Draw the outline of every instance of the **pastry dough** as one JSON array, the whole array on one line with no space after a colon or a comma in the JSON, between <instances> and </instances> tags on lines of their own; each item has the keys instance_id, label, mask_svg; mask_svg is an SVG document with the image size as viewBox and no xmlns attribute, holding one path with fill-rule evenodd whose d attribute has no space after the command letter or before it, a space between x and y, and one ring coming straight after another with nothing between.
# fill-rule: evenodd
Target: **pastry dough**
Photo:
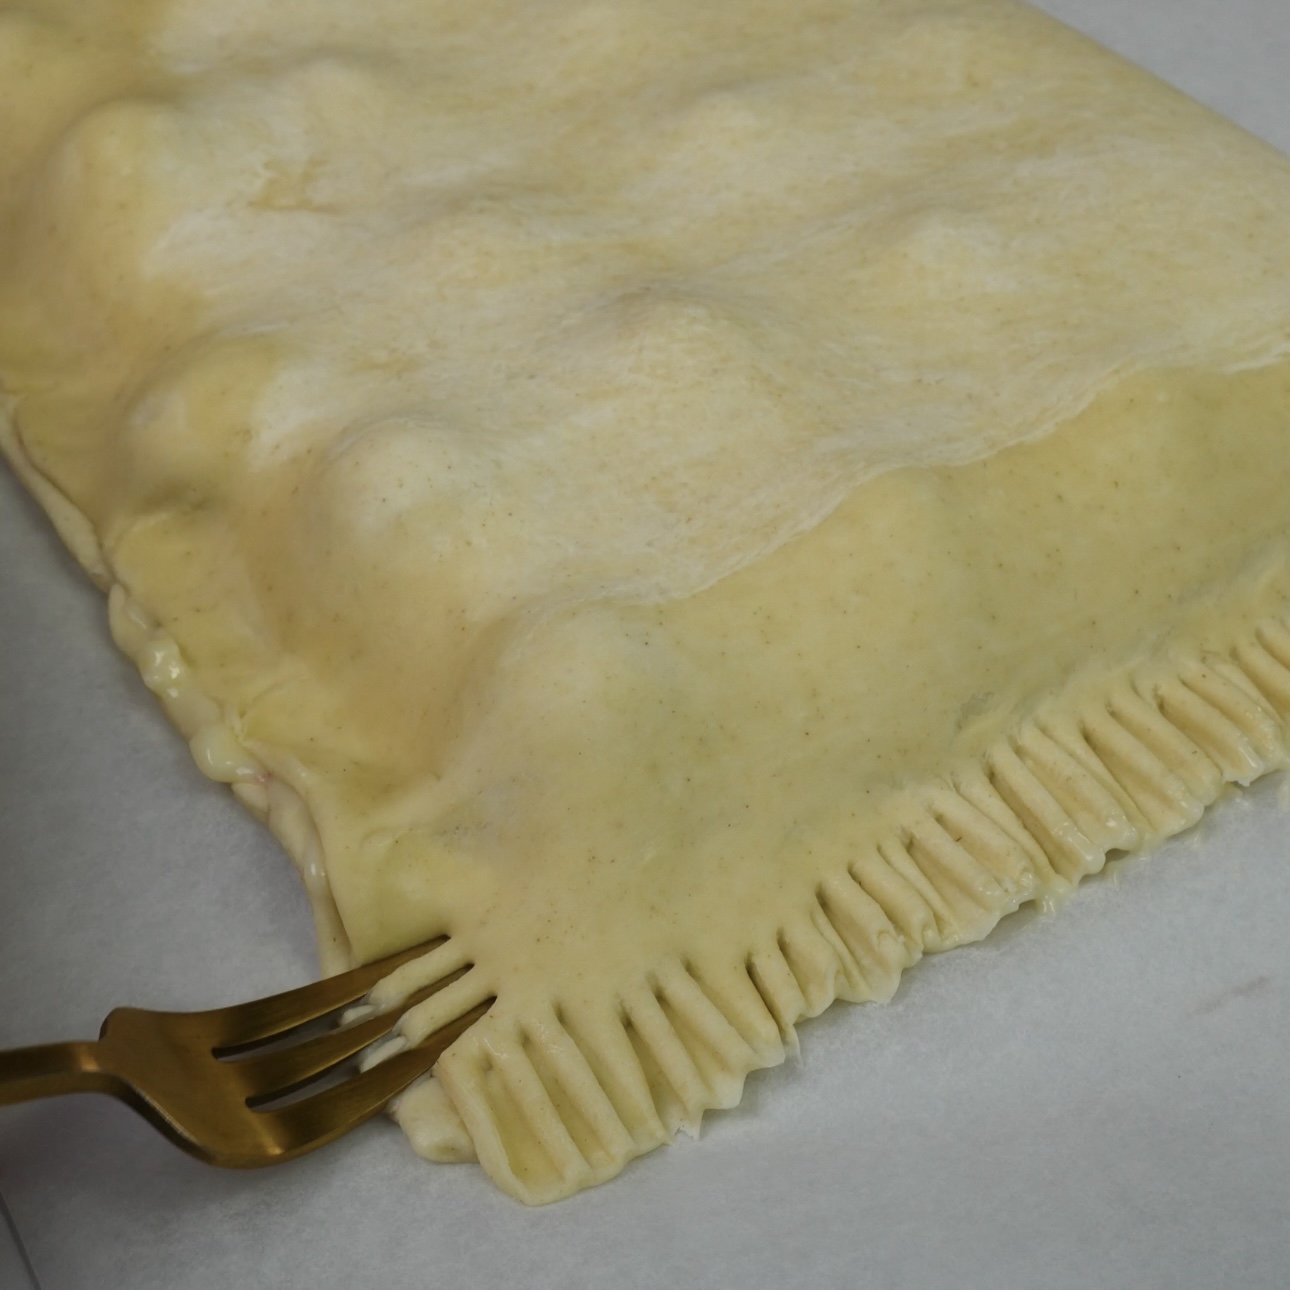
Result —
<instances>
[{"instance_id":1,"label":"pastry dough","mask_svg":"<svg viewBox=\"0 0 1290 1290\"><path fill-rule=\"evenodd\" d=\"M747 1072L781 1060L798 1020L842 999L884 999L920 954L978 938L1024 900L1055 900L1106 859L1187 827L1222 789L1285 763L1290 684L1286 491L1290 480L1290 165L1254 139L1034 11L998 0L495 2L160 0L144 5L41 1L1 14L0 279L0 442L87 569L111 594L112 629L213 775L268 820L303 870L329 969L446 932L448 946L381 987L394 1000L435 969L472 960L475 969L401 1022L408 1041L491 992L498 1003L395 1112L426 1155L477 1155L498 1184L527 1202L567 1195L738 1098Z\"/></svg>"}]
</instances>

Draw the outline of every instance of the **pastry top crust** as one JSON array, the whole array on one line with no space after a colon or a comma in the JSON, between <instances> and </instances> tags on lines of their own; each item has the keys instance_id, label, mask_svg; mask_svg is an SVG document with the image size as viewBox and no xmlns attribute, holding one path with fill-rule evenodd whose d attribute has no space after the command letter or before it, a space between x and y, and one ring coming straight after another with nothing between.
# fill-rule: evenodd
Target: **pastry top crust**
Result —
<instances>
[{"instance_id":1,"label":"pastry top crust","mask_svg":"<svg viewBox=\"0 0 1290 1290\"><path fill-rule=\"evenodd\" d=\"M1278 604L1281 519L1290 342L1290 166L1259 142L1047 18L1005 0L460 3L186 0L120 8L43 2L0 20L0 124L20 144L0 158L0 377L7 449L90 571L119 590L116 628L212 769L270 811L267 782L291 788L308 818L288 829L337 915L336 946L362 957L445 930L476 959L476 987L500 994L493 1027L524 1046L560 1001L581 1000L591 1034L659 964L707 962L710 982L777 933L788 908L892 824L916 787L982 756L1040 704L1178 634L1195 644L1217 621L1204 597L1239 584L1262 613ZM707 1099L679 1091L673 1125L723 1097L794 1019L775 1004L774 1036L724 1050ZM502 1119L476 1105L471 1133L495 1138L491 1167L521 1194L540 1175ZM906 958L969 935L885 911ZM1049 866L987 900L992 915L1070 877ZM602 1129L597 1177L634 1150ZM584 1118L612 1077L602 1072L570 1100ZM484 1086L479 1072L454 1084L459 1110Z\"/></svg>"}]
</instances>

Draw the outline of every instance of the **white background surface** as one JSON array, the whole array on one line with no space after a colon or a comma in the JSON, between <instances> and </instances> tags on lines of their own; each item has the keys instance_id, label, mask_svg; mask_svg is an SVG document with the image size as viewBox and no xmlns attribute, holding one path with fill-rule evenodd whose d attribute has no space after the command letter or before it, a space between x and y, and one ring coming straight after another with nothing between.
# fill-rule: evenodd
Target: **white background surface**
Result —
<instances>
[{"instance_id":1,"label":"white background surface","mask_svg":"<svg viewBox=\"0 0 1290 1290\"><path fill-rule=\"evenodd\" d=\"M887 1008L838 1008L802 1029L804 1061L753 1077L741 1109L708 1118L703 1140L654 1153L607 1186L534 1212L498 1194L474 1166L428 1167L384 1121L297 1165L249 1176L216 1172L187 1159L116 1103L87 1096L0 1111L0 1191L42 1290L195 1290L199 1287L467 1286L752 1287L788 1285L879 1287L1275 1288L1290 1287L1290 812L1284 784L1268 780L1156 854L1087 884L1055 919L1018 915L985 943L918 966ZM208 1007L303 983L314 971L310 920L288 862L224 792L204 782L126 663L109 646L103 605L9 476L0 474L0 1047L92 1035L111 1006ZM1290 151L1290 0L1049 0L1043 5ZM0 1290L25 1290L28 1278L0 1211Z\"/></svg>"}]
</instances>

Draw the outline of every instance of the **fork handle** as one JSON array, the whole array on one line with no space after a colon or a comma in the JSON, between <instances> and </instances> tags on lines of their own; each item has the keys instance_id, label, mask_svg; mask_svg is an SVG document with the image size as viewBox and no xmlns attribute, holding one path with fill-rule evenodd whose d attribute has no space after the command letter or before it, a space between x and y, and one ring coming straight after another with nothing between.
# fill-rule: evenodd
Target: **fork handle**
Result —
<instances>
[{"instance_id":1,"label":"fork handle","mask_svg":"<svg viewBox=\"0 0 1290 1290\"><path fill-rule=\"evenodd\" d=\"M122 1081L101 1064L99 1045L91 1041L73 1041L17 1049L0 1052L0 1105L14 1104L55 1095L82 1092L120 1093Z\"/></svg>"}]
</instances>

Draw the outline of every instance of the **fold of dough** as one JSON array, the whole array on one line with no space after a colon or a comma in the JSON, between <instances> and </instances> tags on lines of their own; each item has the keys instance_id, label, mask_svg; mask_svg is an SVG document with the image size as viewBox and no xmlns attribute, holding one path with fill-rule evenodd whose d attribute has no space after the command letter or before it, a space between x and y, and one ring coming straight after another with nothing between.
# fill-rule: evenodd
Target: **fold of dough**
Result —
<instances>
[{"instance_id":1,"label":"fold of dough","mask_svg":"<svg viewBox=\"0 0 1290 1290\"><path fill-rule=\"evenodd\" d=\"M992 0L855 0L851 3L520 3L164 2L132 8L43 2L0 14L0 122L14 145L0 160L0 444L111 600L113 630L189 740L200 765L269 821L302 868L331 968L443 932L472 973L401 1022L409 1040L489 992L499 1001L396 1111L420 1150L478 1157L497 1183L527 1202L567 1195L738 1098L746 1072L781 1059L797 1021L836 999L885 999L918 956L979 937L1023 901L1056 899L1105 860L1188 826L1222 789L1284 764L1290 696L1286 488L1290 481L1290 164L1235 128L1030 9Z\"/></svg>"}]
</instances>

